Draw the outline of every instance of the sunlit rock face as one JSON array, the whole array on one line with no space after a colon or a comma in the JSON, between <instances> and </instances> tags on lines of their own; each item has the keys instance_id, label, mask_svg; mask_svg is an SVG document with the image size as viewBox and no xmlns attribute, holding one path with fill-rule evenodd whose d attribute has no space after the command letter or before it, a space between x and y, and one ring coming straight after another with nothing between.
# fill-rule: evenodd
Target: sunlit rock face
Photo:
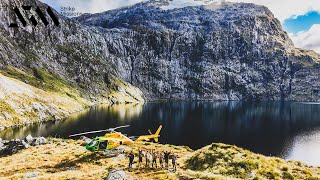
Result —
<instances>
[{"instance_id":1,"label":"sunlit rock face","mask_svg":"<svg viewBox=\"0 0 320 180\"><path fill-rule=\"evenodd\" d=\"M104 33L99 31L99 28L95 28L85 27L67 18L60 15L54 11L60 23L58 27L53 23L46 11L48 6L38 1L30 0L1 0L0 13L0 70L9 66L12 66L29 73L36 68L42 69L53 75L63 79L80 91L82 96L94 103L120 103L143 102L142 92L138 89L120 79L117 70L109 57ZM27 26L25 28L19 20L13 10L16 6L19 8L27 22ZM38 6L44 13L50 25L45 26L35 12L35 10ZM34 27L28 19L33 15L39 23ZM29 11L23 11L22 5L29 5L33 8ZM17 23L19 27L15 28L9 27L9 23Z\"/></svg>"},{"instance_id":2,"label":"sunlit rock face","mask_svg":"<svg viewBox=\"0 0 320 180\"><path fill-rule=\"evenodd\" d=\"M148 1L124 8L97 14L86 14L73 20L59 16L60 26L56 27L52 24L46 27L41 24L36 27L30 26L10 29L7 24L17 18L11 8L27 3L34 6L39 6L45 9L45 5L37 1L2 0L0 15L0 32L1 36L0 45L0 68L9 65L25 70L38 67L58 75L81 91L83 96L95 102L103 102L108 101L117 102L142 101L142 92L146 100L171 99L234 100L299 100L316 101L320 100L319 87L319 55L312 52L296 49L291 41L281 27L280 23L266 7L251 4L218 2L200 1L190 6L178 6L180 1Z\"/></svg>"},{"instance_id":3,"label":"sunlit rock face","mask_svg":"<svg viewBox=\"0 0 320 180\"><path fill-rule=\"evenodd\" d=\"M251 4L218 2L203 6L192 6L165 10L164 6L170 6L171 1L153 1L145 3L141 3L131 7L95 14L87 14L75 19L84 25L102 27L102 35L106 41L106 45L99 48L107 47L107 56L113 59L118 72L122 78L140 88L148 99L172 98L177 99L244 100L299 100L316 101L320 100L318 88L320 84L319 75L320 66L317 62L320 58L313 52L296 49L287 34L283 31L280 23L266 7Z\"/></svg>"}]
</instances>

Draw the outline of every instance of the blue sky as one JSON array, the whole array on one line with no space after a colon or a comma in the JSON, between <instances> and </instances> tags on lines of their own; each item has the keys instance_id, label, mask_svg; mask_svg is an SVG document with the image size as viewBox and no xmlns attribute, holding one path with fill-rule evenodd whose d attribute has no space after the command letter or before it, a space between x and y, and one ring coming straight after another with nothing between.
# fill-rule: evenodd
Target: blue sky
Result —
<instances>
[{"instance_id":1,"label":"blue sky","mask_svg":"<svg viewBox=\"0 0 320 180\"><path fill-rule=\"evenodd\" d=\"M306 31L310 29L314 24L320 24L320 13L315 11L311 11L307 13L308 14L297 16L298 17L293 17L289 19L286 19L283 23L283 28L288 32L296 34L301 31ZM319 0L319 4L320 2L320 0Z\"/></svg>"},{"instance_id":2,"label":"blue sky","mask_svg":"<svg viewBox=\"0 0 320 180\"><path fill-rule=\"evenodd\" d=\"M293 41L297 47L315 50L320 54L320 0L225 0L227 1L236 2L240 2L253 3L266 6L272 11L275 17L279 19L285 31L287 31L290 37ZM51 6L59 12L60 12L61 5L65 7L69 6L75 8L75 12L84 13L96 13L131 5L146 0L39 0ZM220 1L218 0L172 0L174 1L169 1L173 7L178 4L191 5L204 3L207 1Z\"/></svg>"}]
</instances>

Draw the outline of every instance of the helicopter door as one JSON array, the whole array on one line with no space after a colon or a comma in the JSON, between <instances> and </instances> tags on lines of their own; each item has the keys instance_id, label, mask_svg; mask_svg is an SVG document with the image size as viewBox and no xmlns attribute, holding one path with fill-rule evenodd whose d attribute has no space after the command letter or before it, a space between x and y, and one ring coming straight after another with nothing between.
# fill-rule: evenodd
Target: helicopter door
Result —
<instances>
[{"instance_id":1,"label":"helicopter door","mask_svg":"<svg viewBox=\"0 0 320 180\"><path fill-rule=\"evenodd\" d=\"M101 143L100 141L99 148L100 149L106 149L108 144L108 141L102 141Z\"/></svg>"}]
</instances>

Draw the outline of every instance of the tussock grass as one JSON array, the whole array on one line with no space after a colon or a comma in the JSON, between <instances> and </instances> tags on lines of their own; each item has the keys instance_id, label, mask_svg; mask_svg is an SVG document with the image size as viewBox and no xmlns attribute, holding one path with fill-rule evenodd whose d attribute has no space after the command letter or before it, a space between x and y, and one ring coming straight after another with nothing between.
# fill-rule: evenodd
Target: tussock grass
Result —
<instances>
[{"instance_id":1,"label":"tussock grass","mask_svg":"<svg viewBox=\"0 0 320 180\"><path fill-rule=\"evenodd\" d=\"M274 157L268 157L250 152L250 151L239 148L235 146L222 144L212 144L190 154L182 160L182 164L183 174L190 175L197 173L200 178L210 179L215 176L222 176L231 178L248 179L305 179L313 177L320 178L320 173L319 168L308 166L300 162L294 161L286 161L282 159Z\"/></svg>"},{"instance_id":2,"label":"tussock grass","mask_svg":"<svg viewBox=\"0 0 320 180\"><path fill-rule=\"evenodd\" d=\"M257 179L311 179L319 179L320 175L320 168L308 166L298 161L286 161L279 158L263 156L231 145L219 144L213 144L196 151L194 151L189 148L181 146L165 145L144 142L135 144L129 147L123 147L126 153L114 158L107 158L100 154L87 151L84 147L80 146L82 141L66 140L51 138L48 144L26 149L14 155L0 158L0 176L6 179L16 179L25 178L28 172L39 172L39 175L34 179L101 179L107 176L109 172L115 169L120 170L124 170L128 176L134 179ZM178 171L174 172L158 168L137 168L137 161L138 149L162 151L168 150L174 153L178 156ZM131 150L135 155L134 167L131 171L127 169L128 164L128 160L126 156Z\"/></svg>"}]
</instances>

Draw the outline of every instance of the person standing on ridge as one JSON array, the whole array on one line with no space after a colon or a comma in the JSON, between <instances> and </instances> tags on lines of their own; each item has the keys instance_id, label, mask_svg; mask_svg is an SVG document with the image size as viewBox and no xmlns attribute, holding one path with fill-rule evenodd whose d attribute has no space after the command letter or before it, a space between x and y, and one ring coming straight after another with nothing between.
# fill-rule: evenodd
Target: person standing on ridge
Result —
<instances>
[{"instance_id":1,"label":"person standing on ridge","mask_svg":"<svg viewBox=\"0 0 320 180\"><path fill-rule=\"evenodd\" d=\"M163 168L163 160L164 156L163 158L163 152L159 152L158 155L159 159L160 167Z\"/></svg>"},{"instance_id":2,"label":"person standing on ridge","mask_svg":"<svg viewBox=\"0 0 320 180\"><path fill-rule=\"evenodd\" d=\"M149 152L147 151L145 156L146 158L146 167L150 167L149 163L150 163L151 156Z\"/></svg>"},{"instance_id":3,"label":"person standing on ridge","mask_svg":"<svg viewBox=\"0 0 320 180\"><path fill-rule=\"evenodd\" d=\"M174 172L176 172L176 161L177 157L173 152L171 159L172 157L172 163Z\"/></svg>"},{"instance_id":4,"label":"person standing on ridge","mask_svg":"<svg viewBox=\"0 0 320 180\"><path fill-rule=\"evenodd\" d=\"M170 152L166 151L165 150L164 157L167 171L169 168L169 158Z\"/></svg>"},{"instance_id":5,"label":"person standing on ridge","mask_svg":"<svg viewBox=\"0 0 320 180\"><path fill-rule=\"evenodd\" d=\"M138 158L138 165L139 169L142 162L143 157L143 153L141 149L139 149Z\"/></svg>"},{"instance_id":6,"label":"person standing on ridge","mask_svg":"<svg viewBox=\"0 0 320 180\"><path fill-rule=\"evenodd\" d=\"M155 151L154 149L152 152L152 168L153 168L155 164L155 168L157 168L157 162L156 164L157 155Z\"/></svg>"},{"instance_id":7,"label":"person standing on ridge","mask_svg":"<svg viewBox=\"0 0 320 180\"><path fill-rule=\"evenodd\" d=\"M132 167L133 162L134 158L134 155L132 151L131 151L128 157L129 157L129 169L133 168Z\"/></svg>"}]
</instances>

